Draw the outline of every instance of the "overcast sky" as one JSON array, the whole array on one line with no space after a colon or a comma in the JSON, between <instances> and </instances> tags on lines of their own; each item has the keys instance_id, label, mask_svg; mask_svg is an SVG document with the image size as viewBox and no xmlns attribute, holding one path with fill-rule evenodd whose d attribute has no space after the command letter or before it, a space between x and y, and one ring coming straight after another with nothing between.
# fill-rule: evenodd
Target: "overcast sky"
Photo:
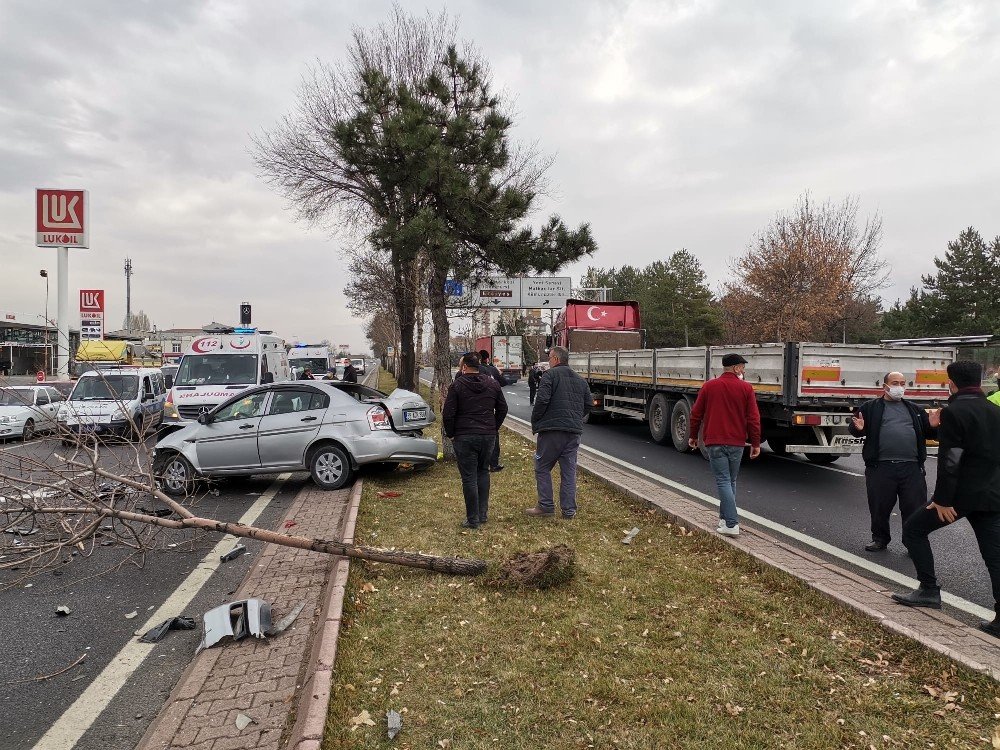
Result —
<instances>
[{"instance_id":1,"label":"overcast sky","mask_svg":"<svg viewBox=\"0 0 1000 750\"><path fill-rule=\"evenodd\" d=\"M577 279L587 265L646 264L684 246L701 259L714 285L726 279L728 259L742 251L751 235L808 189L818 199L858 196L862 213L879 212L884 220L883 254L894 270L886 301L904 295L963 228L972 225L989 239L1000 233L1000 2L811 2L508 0L503 2L401 3L416 14L445 7L458 19L461 38L473 41L492 64L495 83L516 105L516 137L553 155L552 191L535 220L556 211L571 225L589 221L600 249L594 258L567 270ZM344 269L340 241L296 222L281 198L258 178L248 153L249 139L292 110L302 74L314 60L341 61L352 25L371 26L387 17L391 4L379 1L184 2L0 0L0 309L41 313L45 301L40 267L55 272L55 250L33 247L34 187L86 188L91 198L91 249L72 251L70 293L82 287L107 289L109 327L119 326L124 313L124 258L134 259L133 309L143 309L160 328L236 320L241 299L253 302L256 323L286 336L362 346L364 334L343 304Z\"/></svg>"}]
</instances>

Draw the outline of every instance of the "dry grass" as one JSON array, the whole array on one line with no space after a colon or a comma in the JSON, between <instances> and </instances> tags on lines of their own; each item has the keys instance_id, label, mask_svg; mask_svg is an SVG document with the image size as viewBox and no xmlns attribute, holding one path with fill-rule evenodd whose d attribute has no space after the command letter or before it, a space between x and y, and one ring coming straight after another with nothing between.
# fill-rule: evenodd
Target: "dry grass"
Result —
<instances>
[{"instance_id":1,"label":"dry grass","mask_svg":"<svg viewBox=\"0 0 1000 750\"><path fill-rule=\"evenodd\" d=\"M356 534L358 542L485 558L496 565L515 553L564 542L576 551L578 573L570 584L544 591L497 590L481 579L461 579L372 564L352 564L324 748L665 748L989 747L1000 709L1000 686L989 678L971 673L823 597L711 537L690 533L589 478L581 477L578 518L573 521L530 519L521 510L535 502L530 444L508 433L504 435L504 471L494 476L489 525L473 533L459 529L464 510L456 467L443 463L419 475L393 474L367 479ZM403 713L403 731L393 743L386 739L385 711L391 708ZM366 709L377 723L351 730L351 719ZM630 546L621 544L622 534L635 525L643 530ZM400 498L378 498L378 491L401 490Z\"/></svg>"}]
</instances>

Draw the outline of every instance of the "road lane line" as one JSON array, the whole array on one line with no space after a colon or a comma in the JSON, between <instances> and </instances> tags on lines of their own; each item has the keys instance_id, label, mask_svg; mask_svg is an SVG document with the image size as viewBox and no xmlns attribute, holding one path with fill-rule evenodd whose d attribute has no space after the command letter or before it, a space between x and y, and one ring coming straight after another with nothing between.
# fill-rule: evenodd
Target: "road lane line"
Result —
<instances>
[{"instance_id":1,"label":"road lane line","mask_svg":"<svg viewBox=\"0 0 1000 750\"><path fill-rule=\"evenodd\" d=\"M35 750L68 750L73 747L107 707L153 650L156 644L143 643L134 637L113 657L97 677L41 738L35 746ZM237 538L227 534L217 543L151 616L137 631L144 632L168 618L179 616L221 564L220 556ZM271 485L243 515L239 520L241 524L252 525L282 488L290 474L286 473L278 476Z\"/></svg>"},{"instance_id":2,"label":"road lane line","mask_svg":"<svg viewBox=\"0 0 1000 750\"><path fill-rule=\"evenodd\" d=\"M768 529L837 558L894 583L913 589L919 586L918 581L896 571L841 549L840 548L754 513L740 509L740 516ZM580 449L695 498L715 507L720 505L719 500L712 496L598 450L582 445ZM958 609L986 620L993 620L996 612L942 590L941 595L944 602ZM509 414L508 418L529 426L529 422Z\"/></svg>"}]
</instances>

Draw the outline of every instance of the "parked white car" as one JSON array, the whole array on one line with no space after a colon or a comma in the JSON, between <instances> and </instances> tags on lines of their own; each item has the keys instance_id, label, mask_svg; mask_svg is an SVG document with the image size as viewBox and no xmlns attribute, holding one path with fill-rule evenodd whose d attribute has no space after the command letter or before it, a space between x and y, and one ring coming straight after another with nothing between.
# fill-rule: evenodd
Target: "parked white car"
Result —
<instances>
[{"instance_id":1,"label":"parked white car","mask_svg":"<svg viewBox=\"0 0 1000 750\"><path fill-rule=\"evenodd\" d=\"M30 440L36 433L57 431L58 425L56 419L59 407L65 398L55 388L45 385L36 386L11 386L0 389L0 439L20 437L24 440Z\"/></svg>"}]
</instances>

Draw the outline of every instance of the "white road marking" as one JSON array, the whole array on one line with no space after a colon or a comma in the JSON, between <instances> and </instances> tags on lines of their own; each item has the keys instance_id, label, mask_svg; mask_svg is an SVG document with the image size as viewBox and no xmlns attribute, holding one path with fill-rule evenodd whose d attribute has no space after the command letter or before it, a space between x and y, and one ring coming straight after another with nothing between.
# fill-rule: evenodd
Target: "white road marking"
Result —
<instances>
[{"instance_id":1,"label":"white road marking","mask_svg":"<svg viewBox=\"0 0 1000 750\"><path fill-rule=\"evenodd\" d=\"M130 639L79 697L58 719L35 746L35 750L68 750L75 745L115 697L152 651L155 645L141 642L137 639ZM220 556L236 538L227 534L208 553L151 616L138 630L144 632L166 619L179 616L221 564ZM240 524L251 525L256 521L290 475L280 474L271 485L244 514L239 520Z\"/></svg>"},{"instance_id":2,"label":"white road marking","mask_svg":"<svg viewBox=\"0 0 1000 750\"><path fill-rule=\"evenodd\" d=\"M754 513L740 509L740 516L789 538L858 567L896 584L912 589L917 588L919 584L917 580L815 538ZM712 496L588 446L581 445L580 448L603 459L684 493L715 507L720 505L719 500ZM987 620L992 620L995 615L994 611L949 593L942 591L942 601L960 610ZM529 422L514 416L507 417L530 427Z\"/></svg>"}]
</instances>

